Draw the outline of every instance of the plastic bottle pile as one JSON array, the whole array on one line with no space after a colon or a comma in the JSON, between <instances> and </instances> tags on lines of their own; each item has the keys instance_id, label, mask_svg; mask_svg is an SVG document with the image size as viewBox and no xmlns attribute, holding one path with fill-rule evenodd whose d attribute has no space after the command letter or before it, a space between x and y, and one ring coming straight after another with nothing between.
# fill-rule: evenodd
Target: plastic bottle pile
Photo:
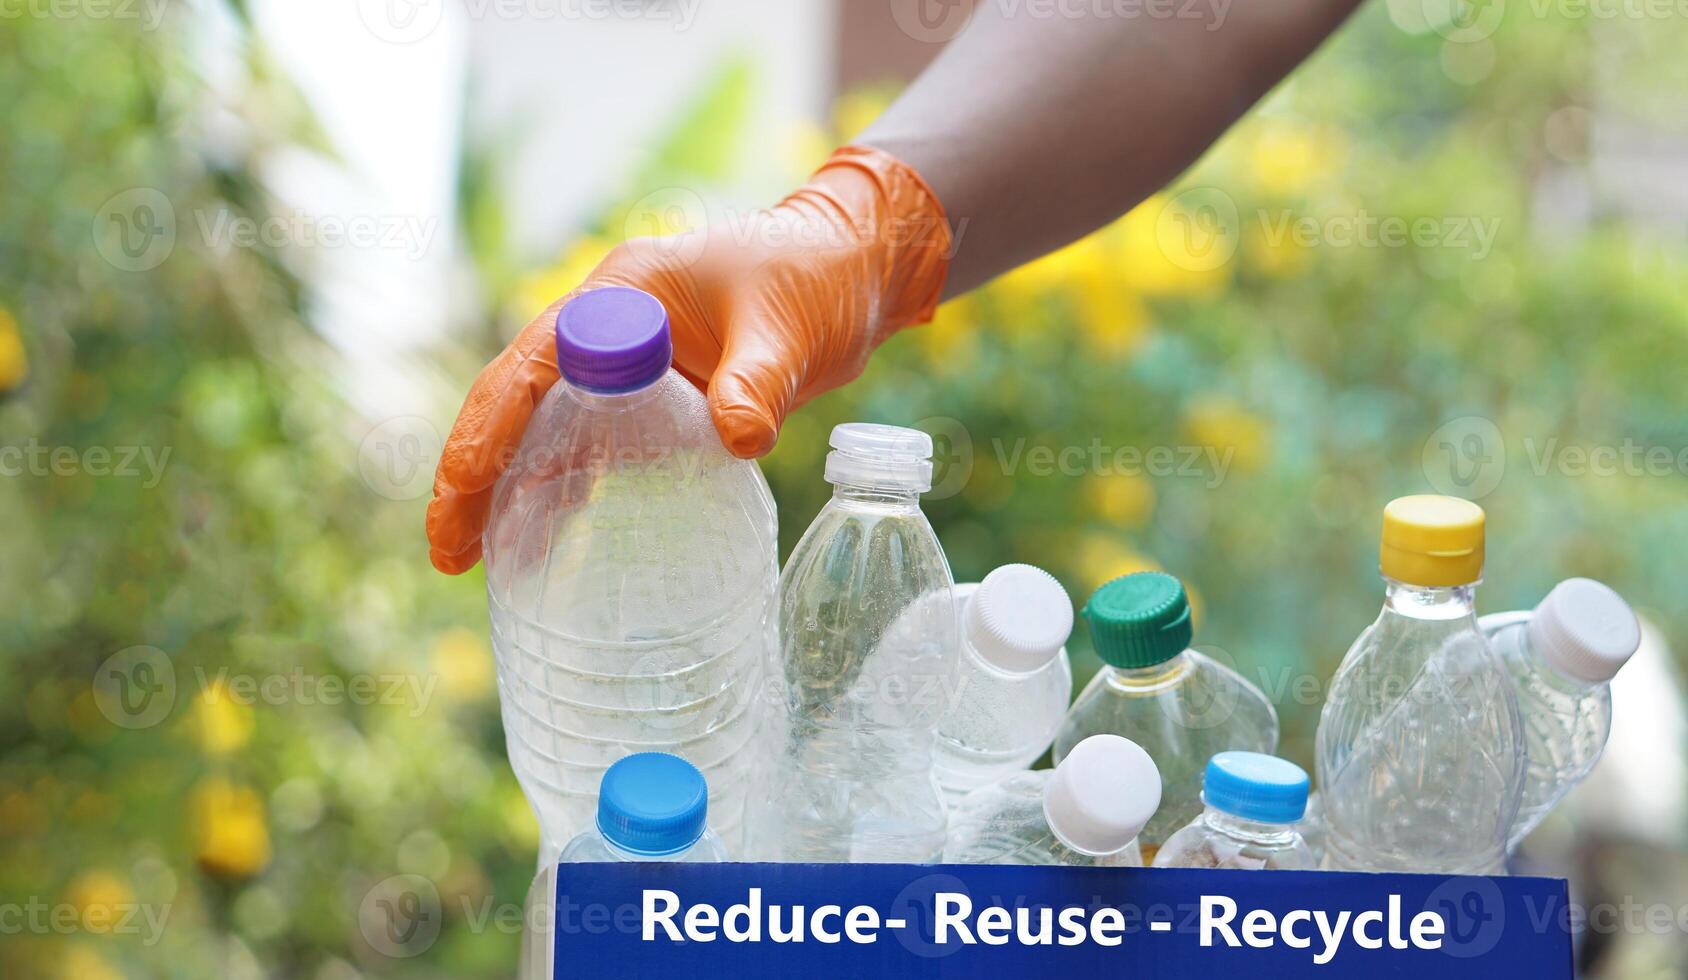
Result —
<instances>
[{"instance_id":1,"label":"plastic bottle pile","mask_svg":"<svg viewBox=\"0 0 1688 980\"><path fill-rule=\"evenodd\" d=\"M1310 799L1307 773L1277 757L1277 715L1264 694L1229 667L1194 649L1189 599L1176 577L1145 571L1108 582L1082 610L1102 668L1068 708L1073 678L1064 645L1075 621L1067 595L1048 573L1023 565L1002 566L977 585L957 585L919 501L931 482L931 438L915 430L855 423L834 429L824 475L835 491L776 577L773 502L755 464L731 458L717 441L701 395L670 369L666 314L651 296L618 287L577 296L558 316L559 383L536 412L515 463L498 484L485 552L503 714L512 765L541 819L541 860L868 861L1433 872L1503 874L1507 855L1597 762L1611 723L1609 681L1640 643L1635 615L1611 589L1583 578L1560 583L1534 611L1477 618L1473 595L1484 561L1484 512L1471 502L1440 496L1401 497L1385 507L1379 564L1387 586L1382 611L1349 649L1329 688L1316 742L1320 793ZM1055 768L1027 770L1047 750Z\"/></svg>"}]
</instances>

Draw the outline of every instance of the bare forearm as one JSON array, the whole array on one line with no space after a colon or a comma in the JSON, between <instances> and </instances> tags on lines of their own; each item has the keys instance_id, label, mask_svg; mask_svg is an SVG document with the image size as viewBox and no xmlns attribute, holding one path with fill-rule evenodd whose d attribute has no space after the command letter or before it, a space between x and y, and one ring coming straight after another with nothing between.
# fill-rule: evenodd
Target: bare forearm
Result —
<instances>
[{"instance_id":1,"label":"bare forearm","mask_svg":"<svg viewBox=\"0 0 1688 980\"><path fill-rule=\"evenodd\" d=\"M1328 37L1360 0L1230 0L1168 4L1165 16L1153 16L1147 3L1126 17L1122 7L1079 16L1035 16L1033 4L1005 5L988 1L979 6L970 25L861 139L904 160L927 178L959 236L945 291L951 297L1081 236L1124 212L1183 171L1233 122ZM1075 13L1096 8L1078 3Z\"/></svg>"}]
</instances>

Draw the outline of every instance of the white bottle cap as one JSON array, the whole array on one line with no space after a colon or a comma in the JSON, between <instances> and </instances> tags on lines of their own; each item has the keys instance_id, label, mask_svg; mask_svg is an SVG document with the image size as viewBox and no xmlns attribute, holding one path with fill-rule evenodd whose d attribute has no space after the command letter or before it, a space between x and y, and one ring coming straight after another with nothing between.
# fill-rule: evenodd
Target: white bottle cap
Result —
<instances>
[{"instance_id":1,"label":"white bottle cap","mask_svg":"<svg viewBox=\"0 0 1688 980\"><path fill-rule=\"evenodd\" d=\"M1628 604L1614 591L1602 583L1587 578L1571 578L1559 583L1538 605L1528 623L1528 635L1531 646L1549 665L1576 679L1589 683L1602 683L1610 680L1638 648L1641 636L1638 620Z\"/></svg>"},{"instance_id":2,"label":"white bottle cap","mask_svg":"<svg viewBox=\"0 0 1688 980\"><path fill-rule=\"evenodd\" d=\"M834 451L825 458L825 479L830 483L924 493L931 488L933 442L930 435L920 430L873 423L845 423L833 427L829 442Z\"/></svg>"},{"instance_id":3,"label":"white bottle cap","mask_svg":"<svg viewBox=\"0 0 1688 980\"><path fill-rule=\"evenodd\" d=\"M1065 845L1085 855L1109 855L1130 845L1158 809L1162 792L1161 778L1155 763L1141 747L1127 738L1111 734L1097 734L1084 739L1065 756L1045 785L1043 807L1048 826Z\"/></svg>"},{"instance_id":4,"label":"white bottle cap","mask_svg":"<svg viewBox=\"0 0 1688 980\"><path fill-rule=\"evenodd\" d=\"M989 663L1001 670L1024 673L1042 668L1058 655L1072 632L1074 617L1070 598L1058 581L1044 570L1025 564L1006 564L989 573L967 601L963 616L963 629L966 641Z\"/></svg>"}]
</instances>

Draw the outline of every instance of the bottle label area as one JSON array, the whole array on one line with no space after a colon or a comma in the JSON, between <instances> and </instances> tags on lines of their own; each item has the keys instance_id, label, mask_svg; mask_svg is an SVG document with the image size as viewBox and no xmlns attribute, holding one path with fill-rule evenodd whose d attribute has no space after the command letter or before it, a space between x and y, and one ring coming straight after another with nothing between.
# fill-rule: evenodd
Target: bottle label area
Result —
<instances>
[{"instance_id":1,"label":"bottle label area","mask_svg":"<svg viewBox=\"0 0 1688 980\"><path fill-rule=\"evenodd\" d=\"M1053 969L1098 975L1210 979L1217 975L1374 979L1377 975L1436 976L1440 980L1571 980L1573 910L1563 880L1416 875L980 866L737 864L689 865L561 864L552 909L529 909L528 929L549 929L551 937L530 936L530 946L550 954L523 976L647 976L682 968L752 968L756 975L791 975L818 970L841 976L968 977L1049 975Z\"/></svg>"}]
</instances>

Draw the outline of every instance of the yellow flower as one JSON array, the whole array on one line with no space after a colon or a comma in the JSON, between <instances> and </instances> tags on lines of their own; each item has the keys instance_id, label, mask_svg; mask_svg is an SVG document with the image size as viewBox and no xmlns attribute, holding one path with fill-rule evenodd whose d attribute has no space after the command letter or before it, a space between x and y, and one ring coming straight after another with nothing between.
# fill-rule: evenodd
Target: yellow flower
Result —
<instances>
[{"instance_id":1,"label":"yellow flower","mask_svg":"<svg viewBox=\"0 0 1688 980\"><path fill-rule=\"evenodd\" d=\"M913 333L929 365L941 373L953 375L966 375L974 363L977 350L976 330L977 322L974 301L964 296L940 305L932 321Z\"/></svg>"},{"instance_id":2,"label":"yellow flower","mask_svg":"<svg viewBox=\"0 0 1688 980\"><path fill-rule=\"evenodd\" d=\"M1077 294L1077 302L1080 313L1080 328L1094 352L1113 358L1121 358L1134 353L1148 336L1150 324L1150 314L1143 301L1117 277L1097 281L1084 285Z\"/></svg>"},{"instance_id":3,"label":"yellow flower","mask_svg":"<svg viewBox=\"0 0 1688 980\"><path fill-rule=\"evenodd\" d=\"M27 356L17 322L9 311L0 306L0 391L9 391L21 385L28 373Z\"/></svg>"},{"instance_id":4,"label":"yellow flower","mask_svg":"<svg viewBox=\"0 0 1688 980\"><path fill-rule=\"evenodd\" d=\"M999 280L999 287L1010 293L1028 294L1040 297L1051 292L1073 289L1109 276L1112 271L1104 240L1098 235L1091 235L1017 268Z\"/></svg>"},{"instance_id":5,"label":"yellow flower","mask_svg":"<svg viewBox=\"0 0 1688 980\"><path fill-rule=\"evenodd\" d=\"M540 836L538 823L530 804L519 790L505 793L500 807L505 840L514 850L525 853L538 846Z\"/></svg>"},{"instance_id":6,"label":"yellow flower","mask_svg":"<svg viewBox=\"0 0 1688 980\"><path fill-rule=\"evenodd\" d=\"M1076 558L1077 567L1085 587L1083 595L1087 597L1104 583L1132 572L1161 569L1157 561L1134 550L1115 536L1104 534L1085 536L1079 543Z\"/></svg>"},{"instance_id":7,"label":"yellow flower","mask_svg":"<svg viewBox=\"0 0 1688 980\"><path fill-rule=\"evenodd\" d=\"M85 945L78 944L70 947L62 954L59 975L64 980L124 980L123 974L101 955Z\"/></svg>"},{"instance_id":8,"label":"yellow flower","mask_svg":"<svg viewBox=\"0 0 1688 980\"><path fill-rule=\"evenodd\" d=\"M263 802L254 790L215 777L202 782L193 790L190 809L197 838L196 857L202 868L211 874L227 878L248 877L262 870L270 860L271 848Z\"/></svg>"},{"instance_id":9,"label":"yellow flower","mask_svg":"<svg viewBox=\"0 0 1688 980\"><path fill-rule=\"evenodd\" d=\"M91 933L102 934L110 931L126 913L126 907L134 905L135 897L127 882L114 872L98 869L81 874L68 885L65 897L67 904L75 908L82 928Z\"/></svg>"},{"instance_id":10,"label":"yellow flower","mask_svg":"<svg viewBox=\"0 0 1688 980\"><path fill-rule=\"evenodd\" d=\"M519 317L536 316L557 299L579 286L611 250L611 243L598 237L586 236L575 242L555 265L525 277L516 287L513 294L514 314Z\"/></svg>"},{"instance_id":11,"label":"yellow flower","mask_svg":"<svg viewBox=\"0 0 1688 980\"><path fill-rule=\"evenodd\" d=\"M1141 474L1123 474L1090 480L1089 485L1091 503L1098 515L1117 527L1138 528L1147 524L1154 511L1156 496L1152 483Z\"/></svg>"},{"instance_id":12,"label":"yellow flower","mask_svg":"<svg viewBox=\"0 0 1688 980\"><path fill-rule=\"evenodd\" d=\"M241 749L249 742L255 723L252 707L236 699L223 680L217 679L204 687L195 699L191 722L195 737L202 749L211 755L225 755Z\"/></svg>"},{"instance_id":13,"label":"yellow flower","mask_svg":"<svg viewBox=\"0 0 1688 980\"><path fill-rule=\"evenodd\" d=\"M1117 243L1115 263L1126 283L1136 292L1153 297L1206 296L1218 292L1229 281L1229 253L1235 250L1234 229L1228 226L1227 216L1184 215L1183 204L1158 194L1140 204L1113 224L1111 239ZM1181 216L1188 217L1187 223L1172 219Z\"/></svg>"},{"instance_id":14,"label":"yellow flower","mask_svg":"<svg viewBox=\"0 0 1688 980\"><path fill-rule=\"evenodd\" d=\"M1195 445L1214 448L1220 452L1222 464L1244 472L1258 470L1269 454L1269 427L1267 422L1231 401L1220 399L1211 399L1194 404L1187 410L1183 425L1185 438Z\"/></svg>"},{"instance_id":15,"label":"yellow flower","mask_svg":"<svg viewBox=\"0 0 1688 980\"><path fill-rule=\"evenodd\" d=\"M1310 126L1283 119L1267 119L1247 144L1246 168L1260 188L1270 194L1285 195L1299 194L1335 173L1344 164L1347 149L1345 136L1338 130L1325 126Z\"/></svg>"},{"instance_id":16,"label":"yellow flower","mask_svg":"<svg viewBox=\"0 0 1688 980\"><path fill-rule=\"evenodd\" d=\"M1256 269L1262 274L1270 278L1290 278L1300 274L1306 270L1312 260L1312 251L1298 242L1290 229L1286 227L1279 232L1270 232L1262 222L1255 222L1246 227L1245 234L1245 252Z\"/></svg>"},{"instance_id":17,"label":"yellow flower","mask_svg":"<svg viewBox=\"0 0 1688 980\"><path fill-rule=\"evenodd\" d=\"M439 679L442 692L449 698L464 702L477 701L487 696L493 688L493 671L491 654L480 634L463 628L445 630L434 642L431 658L433 669Z\"/></svg>"}]
</instances>

